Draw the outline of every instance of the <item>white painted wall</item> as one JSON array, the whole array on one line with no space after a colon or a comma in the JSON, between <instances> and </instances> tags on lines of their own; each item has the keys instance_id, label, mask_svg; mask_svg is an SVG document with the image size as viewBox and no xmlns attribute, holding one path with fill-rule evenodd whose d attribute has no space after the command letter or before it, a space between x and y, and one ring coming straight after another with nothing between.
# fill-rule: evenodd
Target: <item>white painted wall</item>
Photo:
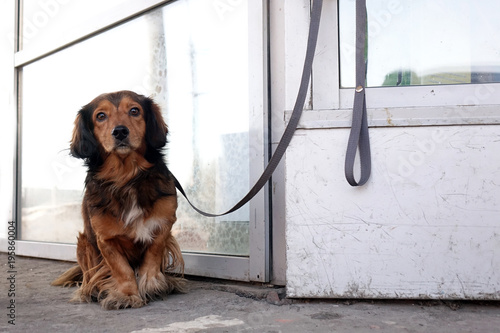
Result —
<instances>
[{"instance_id":1,"label":"white painted wall","mask_svg":"<svg viewBox=\"0 0 500 333\"><path fill-rule=\"evenodd\" d=\"M496 125L471 126L383 127L370 129L373 168L371 179L364 187L355 188L348 186L343 174L345 150L349 133L347 129L324 129L298 130L287 152L286 161L286 220L287 288L289 297L420 298L500 299L500 153L500 127Z\"/></svg>"}]
</instances>

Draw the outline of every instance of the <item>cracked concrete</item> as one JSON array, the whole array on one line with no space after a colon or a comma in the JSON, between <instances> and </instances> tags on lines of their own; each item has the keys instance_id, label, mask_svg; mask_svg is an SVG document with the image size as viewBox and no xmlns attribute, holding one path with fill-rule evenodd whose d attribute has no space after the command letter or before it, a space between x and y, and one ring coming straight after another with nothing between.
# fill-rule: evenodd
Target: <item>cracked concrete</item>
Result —
<instances>
[{"instance_id":1,"label":"cracked concrete","mask_svg":"<svg viewBox=\"0 0 500 333\"><path fill-rule=\"evenodd\" d=\"M192 278L189 282L190 291L186 294L174 294L162 301L151 302L143 308L107 311L102 309L98 304L68 303L75 288L51 287L49 282L74 263L16 257L15 296L11 297L8 291L11 285L7 256L0 253L2 290L0 296L0 303L4 313L0 322L0 332L179 332L183 333L202 332L445 332L496 332L500 326L500 304L496 302L471 303L467 302L411 301L297 300L284 298L284 289L272 286L235 283L226 281ZM9 324L10 303L15 300L15 325Z\"/></svg>"}]
</instances>

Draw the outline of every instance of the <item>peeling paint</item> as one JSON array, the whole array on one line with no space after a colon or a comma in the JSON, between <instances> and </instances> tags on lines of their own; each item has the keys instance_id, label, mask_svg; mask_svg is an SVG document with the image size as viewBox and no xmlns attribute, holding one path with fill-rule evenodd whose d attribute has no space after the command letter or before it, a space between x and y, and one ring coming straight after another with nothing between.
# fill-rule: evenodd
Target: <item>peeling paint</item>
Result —
<instances>
[{"instance_id":1,"label":"peeling paint","mask_svg":"<svg viewBox=\"0 0 500 333\"><path fill-rule=\"evenodd\" d=\"M286 166L286 189L287 293L289 297L352 298L449 299L500 300L500 201L499 169L500 156L490 152L500 150L497 126L407 127L403 133L388 127L371 130L373 172L369 183L362 188L351 188L343 177L343 164L333 157L345 155L346 130L303 130L300 136L295 136L287 153ZM403 178L398 169L399 161L421 150L423 158L412 164L412 174Z\"/></svg>"},{"instance_id":2,"label":"peeling paint","mask_svg":"<svg viewBox=\"0 0 500 333\"><path fill-rule=\"evenodd\" d=\"M387 125L392 126L394 126L394 124L392 120L393 116L390 112L389 109L390 108L384 108L385 113L386 111L387 117L386 119Z\"/></svg>"}]
</instances>

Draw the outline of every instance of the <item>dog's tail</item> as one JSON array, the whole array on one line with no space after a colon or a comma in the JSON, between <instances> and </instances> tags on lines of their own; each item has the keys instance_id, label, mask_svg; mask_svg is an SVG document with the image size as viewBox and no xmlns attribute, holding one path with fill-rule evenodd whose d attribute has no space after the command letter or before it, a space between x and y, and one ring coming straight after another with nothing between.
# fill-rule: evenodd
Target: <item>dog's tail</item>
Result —
<instances>
[{"instance_id":1,"label":"dog's tail","mask_svg":"<svg viewBox=\"0 0 500 333\"><path fill-rule=\"evenodd\" d=\"M56 286L70 287L78 285L83 279L83 273L80 267L80 266L77 265L69 269L59 277L53 281L52 280L51 285Z\"/></svg>"}]
</instances>

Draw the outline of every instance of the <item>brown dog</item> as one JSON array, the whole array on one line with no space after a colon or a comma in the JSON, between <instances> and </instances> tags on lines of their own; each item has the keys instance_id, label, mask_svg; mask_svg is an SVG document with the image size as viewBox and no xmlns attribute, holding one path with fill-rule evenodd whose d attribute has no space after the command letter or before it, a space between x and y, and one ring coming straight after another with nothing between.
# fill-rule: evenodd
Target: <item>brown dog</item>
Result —
<instances>
[{"instance_id":1,"label":"brown dog","mask_svg":"<svg viewBox=\"0 0 500 333\"><path fill-rule=\"evenodd\" d=\"M86 189L82 205L84 232L79 234L77 245L78 266L71 269L54 281L53 285L80 285L73 300L100 302L103 308L112 309L143 306L150 300L161 297L175 290L183 291L184 281L180 276L183 272L184 264L179 246L170 231L176 219L177 198L175 186L171 174L164 162L161 150L166 144L167 127L162 117L159 107L151 99L130 91L120 91L99 96L80 110L77 116L70 149L72 155L85 161L88 171L85 183Z\"/></svg>"}]
</instances>

